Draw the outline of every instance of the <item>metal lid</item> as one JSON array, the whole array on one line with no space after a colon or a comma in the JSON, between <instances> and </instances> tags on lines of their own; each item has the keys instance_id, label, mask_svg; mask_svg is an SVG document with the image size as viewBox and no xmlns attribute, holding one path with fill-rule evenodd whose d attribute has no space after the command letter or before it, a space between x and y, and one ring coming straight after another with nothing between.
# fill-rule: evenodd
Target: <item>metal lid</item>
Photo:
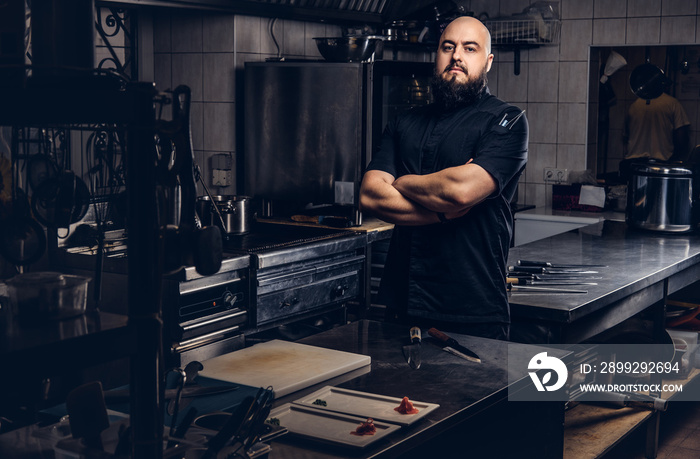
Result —
<instances>
[{"instance_id":1,"label":"metal lid","mask_svg":"<svg viewBox=\"0 0 700 459\"><path fill-rule=\"evenodd\" d=\"M642 163L634 163L632 167L633 172L643 174L665 176L689 176L693 175L693 171L691 169L680 164Z\"/></svg>"}]
</instances>

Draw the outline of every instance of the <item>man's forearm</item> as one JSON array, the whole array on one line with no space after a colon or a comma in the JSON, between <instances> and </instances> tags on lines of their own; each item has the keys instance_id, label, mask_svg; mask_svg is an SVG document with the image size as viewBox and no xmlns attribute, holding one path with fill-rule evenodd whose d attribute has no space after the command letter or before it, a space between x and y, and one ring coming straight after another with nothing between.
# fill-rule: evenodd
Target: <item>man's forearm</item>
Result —
<instances>
[{"instance_id":1,"label":"man's forearm","mask_svg":"<svg viewBox=\"0 0 700 459\"><path fill-rule=\"evenodd\" d=\"M435 223L439 221L436 213L403 196L397 189L392 186L393 176L375 173L367 175L363 181L360 194L360 210L388 222L403 225L422 225Z\"/></svg>"},{"instance_id":2,"label":"man's forearm","mask_svg":"<svg viewBox=\"0 0 700 459\"><path fill-rule=\"evenodd\" d=\"M435 173L423 175L405 175L394 181L393 185L401 195L434 212L453 213L464 213L470 208L482 201L497 189L495 180L483 169L479 166L467 164L466 165L449 168Z\"/></svg>"}]
</instances>

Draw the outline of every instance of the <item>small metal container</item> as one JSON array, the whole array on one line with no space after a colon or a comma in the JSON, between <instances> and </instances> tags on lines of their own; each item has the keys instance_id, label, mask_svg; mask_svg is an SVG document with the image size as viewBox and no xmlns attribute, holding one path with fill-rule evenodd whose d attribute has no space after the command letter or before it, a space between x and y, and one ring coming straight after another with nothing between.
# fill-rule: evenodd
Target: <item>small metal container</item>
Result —
<instances>
[{"instance_id":1,"label":"small metal container","mask_svg":"<svg viewBox=\"0 0 700 459\"><path fill-rule=\"evenodd\" d=\"M697 183L697 174L691 167L678 163L665 163L650 161L646 162L634 163L631 167L632 171L627 194L627 213L626 217L628 225L636 228L654 231L674 233L681 233L693 231L698 228L698 194L700 190Z\"/></svg>"},{"instance_id":2,"label":"small metal container","mask_svg":"<svg viewBox=\"0 0 700 459\"><path fill-rule=\"evenodd\" d=\"M221 195L212 197L221 215L221 219L211 204L212 200L207 196L202 196L197 199L197 211L203 226L210 226L215 225L220 227L226 234L244 234L249 232L253 223L253 212L251 202L251 198L247 196Z\"/></svg>"}]
</instances>

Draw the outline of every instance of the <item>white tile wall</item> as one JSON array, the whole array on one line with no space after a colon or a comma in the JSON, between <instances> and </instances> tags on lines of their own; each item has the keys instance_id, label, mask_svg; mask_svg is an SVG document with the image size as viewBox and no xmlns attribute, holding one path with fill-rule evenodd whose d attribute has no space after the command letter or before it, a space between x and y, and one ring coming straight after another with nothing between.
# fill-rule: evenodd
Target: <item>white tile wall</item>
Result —
<instances>
[{"instance_id":1,"label":"white tile wall","mask_svg":"<svg viewBox=\"0 0 700 459\"><path fill-rule=\"evenodd\" d=\"M528 68L528 82L527 91L528 99L540 102L556 102L558 99L559 62L530 62Z\"/></svg>"},{"instance_id":2,"label":"white tile wall","mask_svg":"<svg viewBox=\"0 0 700 459\"><path fill-rule=\"evenodd\" d=\"M664 16L671 15L694 15L698 13L698 7L697 3L691 0L662 0L662 10L661 14Z\"/></svg>"},{"instance_id":3,"label":"white tile wall","mask_svg":"<svg viewBox=\"0 0 700 459\"><path fill-rule=\"evenodd\" d=\"M231 53L235 52L234 23L233 16L225 15L207 14L203 16L202 28L203 52L208 53Z\"/></svg>"},{"instance_id":4,"label":"white tile wall","mask_svg":"<svg viewBox=\"0 0 700 459\"><path fill-rule=\"evenodd\" d=\"M593 18L603 18L626 17L627 11L627 2L624 0L594 0ZM569 4L574 2L577 0L565 0L564 3Z\"/></svg>"},{"instance_id":5,"label":"white tile wall","mask_svg":"<svg viewBox=\"0 0 700 459\"><path fill-rule=\"evenodd\" d=\"M627 37L626 44L660 44L660 17L649 18L644 16L643 18L631 18L627 20L626 35Z\"/></svg>"},{"instance_id":6,"label":"white tile wall","mask_svg":"<svg viewBox=\"0 0 700 459\"><path fill-rule=\"evenodd\" d=\"M692 16L673 16L669 17L661 17L660 42L666 44L683 44L692 43L694 36L694 27L696 19Z\"/></svg>"},{"instance_id":7,"label":"white tile wall","mask_svg":"<svg viewBox=\"0 0 700 459\"><path fill-rule=\"evenodd\" d=\"M586 103L587 99L588 75L587 70L588 64L585 62L568 62L562 61L559 65L559 85L558 102L567 102Z\"/></svg>"},{"instance_id":8,"label":"white tile wall","mask_svg":"<svg viewBox=\"0 0 700 459\"><path fill-rule=\"evenodd\" d=\"M592 43L598 45L603 45L625 43L626 31L626 19L601 19L593 21L593 38Z\"/></svg>"},{"instance_id":9,"label":"white tile wall","mask_svg":"<svg viewBox=\"0 0 700 459\"><path fill-rule=\"evenodd\" d=\"M628 0L628 12L627 17L635 17L658 16L661 14L661 8L662 0Z\"/></svg>"}]
</instances>

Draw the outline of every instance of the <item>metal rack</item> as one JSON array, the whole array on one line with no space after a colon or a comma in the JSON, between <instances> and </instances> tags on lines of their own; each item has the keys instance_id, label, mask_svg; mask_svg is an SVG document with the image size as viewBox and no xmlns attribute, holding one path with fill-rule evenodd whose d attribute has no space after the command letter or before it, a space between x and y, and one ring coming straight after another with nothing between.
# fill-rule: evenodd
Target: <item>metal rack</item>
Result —
<instances>
[{"instance_id":1,"label":"metal rack","mask_svg":"<svg viewBox=\"0 0 700 459\"><path fill-rule=\"evenodd\" d=\"M131 424L133 431L133 458L156 458L162 456L162 412L152 409L159 405L160 379L156 376L162 373L162 324L160 318L160 284L159 261L157 211L154 199L144 199L144 196L154 196L156 187L156 171L152 159L153 137L155 122L154 98L155 90L153 83L130 83L124 88L114 88L94 75L85 81L92 83L81 88L61 86L35 86L24 88L0 88L3 105L0 111L0 125L38 127L77 127L101 123L124 126L127 137L126 148L127 162L127 230L129 235L128 256L128 334L132 342L123 347L121 355L131 358ZM109 353L104 359L112 358L115 354Z\"/></svg>"},{"instance_id":2,"label":"metal rack","mask_svg":"<svg viewBox=\"0 0 700 459\"><path fill-rule=\"evenodd\" d=\"M559 19L559 7L558 2L550 1L536 1L526 8L520 13L484 21L491 34L492 46L507 50L512 50L514 54L514 75L520 75L520 50L524 48L535 48L541 46L560 45L561 23Z\"/></svg>"},{"instance_id":3,"label":"metal rack","mask_svg":"<svg viewBox=\"0 0 700 459\"><path fill-rule=\"evenodd\" d=\"M560 41L561 21L557 20L547 20L539 18L540 19L497 19L484 22L492 35L492 46L535 45L558 45Z\"/></svg>"}]
</instances>

